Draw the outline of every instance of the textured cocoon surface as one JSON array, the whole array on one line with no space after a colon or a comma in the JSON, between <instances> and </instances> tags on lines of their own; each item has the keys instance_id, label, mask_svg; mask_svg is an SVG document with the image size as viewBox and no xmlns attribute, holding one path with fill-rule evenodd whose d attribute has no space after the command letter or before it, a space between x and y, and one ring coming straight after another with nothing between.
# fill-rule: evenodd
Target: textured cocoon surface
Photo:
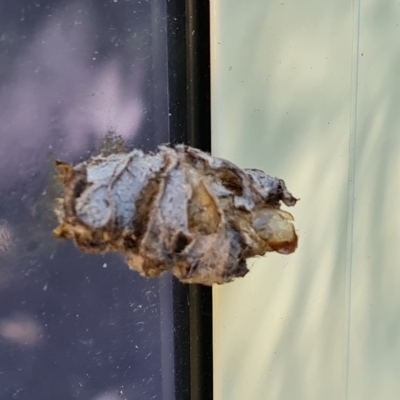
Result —
<instances>
[{"instance_id":1,"label":"textured cocoon surface","mask_svg":"<svg viewBox=\"0 0 400 400\"><path fill-rule=\"evenodd\" d=\"M145 154L139 150L124 154L112 154L108 156L96 156L74 167L62 162L57 162L64 184L64 196L56 213L60 223L54 233L59 237L73 239L82 251L97 253L116 251L125 255L128 265L146 277L158 276L169 269L182 282L210 285L228 282L247 273L246 259L272 251L287 254L293 252L297 246L297 239L291 214L280 209L280 202L292 207L297 201L288 191L283 180L271 177L257 169L241 169L229 161L213 157L196 149L180 145L173 148L161 146L157 154Z\"/></svg>"}]
</instances>

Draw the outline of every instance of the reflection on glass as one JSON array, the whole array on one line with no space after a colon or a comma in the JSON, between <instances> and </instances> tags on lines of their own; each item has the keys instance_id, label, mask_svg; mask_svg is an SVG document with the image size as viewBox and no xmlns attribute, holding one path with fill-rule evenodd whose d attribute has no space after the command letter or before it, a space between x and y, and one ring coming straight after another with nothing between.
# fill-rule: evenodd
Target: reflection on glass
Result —
<instances>
[{"instance_id":1,"label":"reflection on glass","mask_svg":"<svg viewBox=\"0 0 400 400\"><path fill-rule=\"evenodd\" d=\"M0 169L0 355L0 399L85 399L101 400L171 398L173 366L171 342L172 326L169 316L170 277L149 281L128 270L118 255L99 256L82 254L69 241L57 241L51 233L57 222L52 212L55 190L53 160L58 159L76 163L92 154L107 131L114 131L125 139L130 147L153 149L159 142L168 142L165 10L163 1L78 1L48 0L42 1L17 0L0 4L0 114L1 124Z\"/></svg>"}]
</instances>

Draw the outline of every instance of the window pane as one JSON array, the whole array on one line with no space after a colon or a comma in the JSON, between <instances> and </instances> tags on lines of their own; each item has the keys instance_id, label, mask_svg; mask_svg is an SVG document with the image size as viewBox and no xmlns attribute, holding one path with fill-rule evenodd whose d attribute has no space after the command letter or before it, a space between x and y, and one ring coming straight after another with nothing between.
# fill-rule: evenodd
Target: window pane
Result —
<instances>
[{"instance_id":1,"label":"window pane","mask_svg":"<svg viewBox=\"0 0 400 400\"><path fill-rule=\"evenodd\" d=\"M123 137L129 148L137 147L150 150L160 143L169 141L168 120L165 4L162 0L146 1L111 0L107 1L45 1L16 0L0 3L0 109L1 131L0 167L2 177L0 184L0 398L27 399L94 399L99 400L173 398L173 340L171 277L148 280L129 270L119 255L109 254L103 256L82 254L71 242L56 240L51 233L57 224L53 211L56 188L53 165L55 159L76 163L95 154L108 131L114 131Z\"/></svg>"}]
</instances>

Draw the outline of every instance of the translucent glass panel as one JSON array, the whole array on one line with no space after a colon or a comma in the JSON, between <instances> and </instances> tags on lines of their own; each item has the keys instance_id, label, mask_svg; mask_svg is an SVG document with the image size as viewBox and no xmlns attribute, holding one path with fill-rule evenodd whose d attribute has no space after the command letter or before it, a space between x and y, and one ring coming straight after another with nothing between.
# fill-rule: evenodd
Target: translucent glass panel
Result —
<instances>
[{"instance_id":1,"label":"translucent glass panel","mask_svg":"<svg viewBox=\"0 0 400 400\"><path fill-rule=\"evenodd\" d=\"M252 263L251 272L244 279L228 285L214 288L214 333L215 397L219 400L251 400L392 399L400 397L398 374L400 365L399 268L399 218L394 204L400 192L398 182L400 140L397 108L399 92L397 68L399 55L398 44L400 9L397 3L374 1L351 2L345 1L275 1L253 0L249 2L212 0L212 89L213 153L228 158L245 167L260 168L285 180L290 190L301 199L293 210L300 239L298 251L289 257L271 254Z\"/></svg>"}]
</instances>

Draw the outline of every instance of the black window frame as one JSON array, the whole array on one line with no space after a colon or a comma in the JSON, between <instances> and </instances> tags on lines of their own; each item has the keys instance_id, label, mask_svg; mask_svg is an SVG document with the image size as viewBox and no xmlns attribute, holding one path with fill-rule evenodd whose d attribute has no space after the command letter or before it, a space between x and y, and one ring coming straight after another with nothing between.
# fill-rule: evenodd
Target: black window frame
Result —
<instances>
[{"instance_id":1,"label":"black window frame","mask_svg":"<svg viewBox=\"0 0 400 400\"><path fill-rule=\"evenodd\" d=\"M183 143L211 153L210 49L210 31L209 2L205 0L167 0L168 85L169 89L169 128L171 144ZM185 285L174 279L173 288L175 383L175 400L212 400L213 394L212 312L212 288L200 285Z\"/></svg>"}]
</instances>

